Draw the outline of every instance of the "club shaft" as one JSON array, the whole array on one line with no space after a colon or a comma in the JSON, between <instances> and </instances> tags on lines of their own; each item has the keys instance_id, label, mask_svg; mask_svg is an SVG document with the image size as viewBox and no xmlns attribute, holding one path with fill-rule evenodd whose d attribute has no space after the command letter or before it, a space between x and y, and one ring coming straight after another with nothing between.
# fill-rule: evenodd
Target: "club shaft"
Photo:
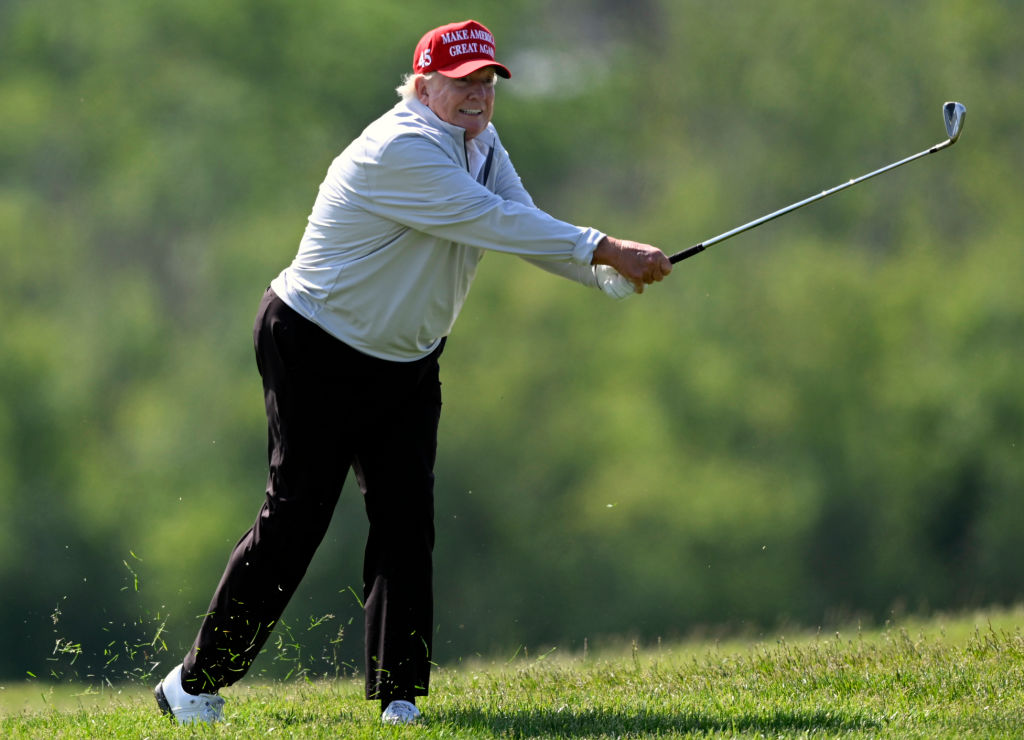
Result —
<instances>
[{"instance_id":1,"label":"club shaft","mask_svg":"<svg viewBox=\"0 0 1024 740\"><path fill-rule=\"evenodd\" d=\"M923 151L851 180L768 214L674 254L669 257L670 262L674 264L702 252L708 247L768 222L793 211L841 191L866 180L948 147L954 142L950 139Z\"/></svg>"}]
</instances>

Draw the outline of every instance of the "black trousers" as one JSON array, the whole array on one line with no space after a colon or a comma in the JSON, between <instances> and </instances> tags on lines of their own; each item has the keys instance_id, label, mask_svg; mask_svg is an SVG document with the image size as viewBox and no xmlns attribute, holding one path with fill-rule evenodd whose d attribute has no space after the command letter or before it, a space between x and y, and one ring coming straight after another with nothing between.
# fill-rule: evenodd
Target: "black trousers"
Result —
<instances>
[{"instance_id":1,"label":"black trousers","mask_svg":"<svg viewBox=\"0 0 1024 740\"><path fill-rule=\"evenodd\" d=\"M349 469L353 469L362 492L369 526L363 571L367 699L428 694L433 625L432 556L434 541L433 475L441 401L438 361L444 343L426 358L408 363L380 360L354 350L296 313L268 289L261 302L254 331L257 362L263 381L268 428L269 476L265 499L254 524L235 545L192 648L184 660L182 681L190 692L213 692L238 680L248 671L295 591L327 529Z\"/></svg>"}]
</instances>

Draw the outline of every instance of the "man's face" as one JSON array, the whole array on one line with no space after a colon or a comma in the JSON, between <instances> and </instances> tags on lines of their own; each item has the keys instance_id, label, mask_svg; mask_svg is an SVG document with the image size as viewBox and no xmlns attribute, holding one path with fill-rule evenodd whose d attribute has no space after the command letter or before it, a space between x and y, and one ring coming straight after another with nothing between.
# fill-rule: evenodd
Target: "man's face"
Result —
<instances>
[{"instance_id":1,"label":"man's face","mask_svg":"<svg viewBox=\"0 0 1024 740\"><path fill-rule=\"evenodd\" d=\"M453 79L440 74L435 74L429 79L418 79L416 89L419 100L426 105L443 121L466 129L465 139L469 140L483 132L492 119L496 76L494 68L484 67L463 78Z\"/></svg>"}]
</instances>

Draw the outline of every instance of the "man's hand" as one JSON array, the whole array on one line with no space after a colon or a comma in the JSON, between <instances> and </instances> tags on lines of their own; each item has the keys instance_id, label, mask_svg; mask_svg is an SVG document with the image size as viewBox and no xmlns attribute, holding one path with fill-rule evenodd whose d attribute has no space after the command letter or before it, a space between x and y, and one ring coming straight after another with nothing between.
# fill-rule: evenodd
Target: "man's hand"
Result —
<instances>
[{"instance_id":1,"label":"man's hand","mask_svg":"<svg viewBox=\"0 0 1024 740\"><path fill-rule=\"evenodd\" d=\"M645 285L661 280L672 271L672 265L665 254L659 249L651 245L606 236L598 245L593 254L592 264L597 265L603 264L611 266L634 285L636 293L642 293Z\"/></svg>"}]
</instances>

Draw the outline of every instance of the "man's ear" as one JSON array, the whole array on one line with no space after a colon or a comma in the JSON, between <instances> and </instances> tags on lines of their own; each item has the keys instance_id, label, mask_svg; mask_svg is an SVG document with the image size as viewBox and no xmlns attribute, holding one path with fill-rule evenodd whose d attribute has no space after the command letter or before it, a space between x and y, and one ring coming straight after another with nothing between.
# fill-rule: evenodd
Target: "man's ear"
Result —
<instances>
[{"instance_id":1,"label":"man's ear","mask_svg":"<svg viewBox=\"0 0 1024 740\"><path fill-rule=\"evenodd\" d=\"M427 104L429 98L428 83L427 79L423 77L420 77L415 80L415 86L416 96L419 101L424 104Z\"/></svg>"}]
</instances>

